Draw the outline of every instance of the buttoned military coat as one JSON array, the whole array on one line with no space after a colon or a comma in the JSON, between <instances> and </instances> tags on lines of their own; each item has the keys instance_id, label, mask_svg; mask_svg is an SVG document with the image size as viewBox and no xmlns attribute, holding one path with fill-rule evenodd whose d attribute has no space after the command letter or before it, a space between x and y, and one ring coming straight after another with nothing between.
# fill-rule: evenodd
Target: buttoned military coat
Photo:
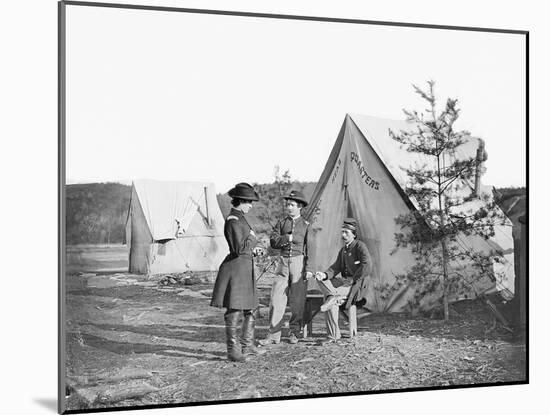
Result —
<instances>
[{"instance_id":1,"label":"buttoned military coat","mask_svg":"<svg viewBox=\"0 0 550 415\"><path fill-rule=\"evenodd\" d=\"M252 249L258 244L256 238L242 211L232 208L225 222L224 234L229 246L230 251L220 266L213 290L211 305L215 307L224 307L230 309L252 310L258 306Z\"/></svg>"},{"instance_id":2,"label":"buttoned military coat","mask_svg":"<svg viewBox=\"0 0 550 415\"><path fill-rule=\"evenodd\" d=\"M365 243L356 239L347 247L342 247L335 261L325 272L328 279L332 279L339 274L344 278L352 278L352 284L346 300L345 307L347 310L353 305L361 306L365 304L367 300L367 294L369 287L369 280L372 269L372 262L370 254Z\"/></svg>"},{"instance_id":3,"label":"buttoned military coat","mask_svg":"<svg viewBox=\"0 0 550 415\"><path fill-rule=\"evenodd\" d=\"M300 255L304 255L304 271L309 272L315 272L310 260L314 256L313 249L314 245L310 228L310 224L301 216L294 220L289 216L283 219L278 221L270 237L270 244L272 248L280 250L280 255L284 257ZM289 237L292 233L293 239L289 243Z\"/></svg>"}]
</instances>

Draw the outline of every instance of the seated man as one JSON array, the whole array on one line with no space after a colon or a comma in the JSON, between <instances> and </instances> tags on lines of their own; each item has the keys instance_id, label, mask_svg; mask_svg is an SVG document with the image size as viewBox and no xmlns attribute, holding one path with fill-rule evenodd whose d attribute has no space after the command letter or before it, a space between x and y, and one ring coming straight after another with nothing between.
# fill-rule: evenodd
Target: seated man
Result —
<instances>
[{"instance_id":1,"label":"seated man","mask_svg":"<svg viewBox=\"0 0 550 415\"><path fill-rule=\"evenodd\" d=\"M348 311L352 304L360 307L365 304L368 285L368 280L372 266L370 254L365 243L357 239L357 222L352 217L344 220L342 228L342 238L345 245L339 252L335 262L324 272L317 272L315 276L326 299L325 303L321 306L321 311L325 312L328 338L332 340L338 340L341 336L338 323L339 311L339 306L345 304L344 308ZM340 274L343 280L337 285L334 277Z\"/></svg>"}]
</instances>

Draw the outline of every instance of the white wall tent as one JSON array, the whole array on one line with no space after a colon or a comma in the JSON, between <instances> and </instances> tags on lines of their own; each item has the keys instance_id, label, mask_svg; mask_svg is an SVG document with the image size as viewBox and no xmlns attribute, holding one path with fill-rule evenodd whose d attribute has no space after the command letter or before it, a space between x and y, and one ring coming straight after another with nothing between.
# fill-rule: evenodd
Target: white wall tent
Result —
<instances>
[{"instance_id":1,"label":"white wall tent","mask_svg":"<svg viewBox=\"0 0 550 415\"><path fill-rule=\"evenodd\" d=\"M130 247L129 271L134 273L149 274L175 273L189 271L216 271L229 250L223 234L224 220L217 201L213 183L143 180L133 181L129 215L126 227L127 241Z\"/></svg>"},{"instance_id":2,"label":"white wall tent","mask_svg":"<svg viewBox=\"0 0 550 415\"><path fill-rule=\"evenodd\" d=\"M395 249L394 233L401 231L394 218L417 208L416 202L407 196L403 190L408 178L402 168L432 162L417 154L408 152L389 136L389 131L410 130L414 126L404 121L395 121L360 115L346 115L344 122L305 214L312 224L315 235L316 248L313 260L317 269L325 269L334 259L341 245L341 225L344 217L355 217L359 224L359 237L367 244L373 260L372 288L367 307L377 311L402 311L414 295L416 287L411 284L406 285L386 296L381 287L391 287L396 281L395 275L404 273L416 262L410 249ZM495 237L489 240L474 236L460 235L457 243L465 249L472 248L486 252L497 250L502 253L501 261L494 263L494 274L492 278L480 281L473 287L469 297L497 289L512 292L514 276L512 226L508 223L497 227ZM460 147L455 156L475 154L480 144L480 139L473 138ZM436 298L424 298L420 308L431 308ZM462 191L471 193L476 184L463 182ZM454 269L468 269L468 263L453 263ZM451 300L459 299L458 295L451 294ZM473 200L472 206L480 201Z\"/></svg>"}]
</instances>

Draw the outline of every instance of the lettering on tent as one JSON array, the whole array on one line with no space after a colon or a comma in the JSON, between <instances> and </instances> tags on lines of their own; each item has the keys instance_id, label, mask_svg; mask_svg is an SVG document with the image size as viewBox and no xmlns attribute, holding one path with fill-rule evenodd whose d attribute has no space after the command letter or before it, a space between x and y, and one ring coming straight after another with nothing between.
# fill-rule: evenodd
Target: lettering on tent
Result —
<instances>
[{"instance_id":1,"label":"lettering on tent","mask_svg":"<svg viewBox=\"0 0 550 415\"><path fill-rule=\"evenodd\" d=\"M352 151L350 154L352 162L356 165L359 172L365 184L375 190L379 190L380 183L372 178L367 172L362 163L360 159L358 154Z\"/></svg>"},{"instance_id":2,"label":"lettering on tent","mask_svg":"<svg viewBox=\"0 0 550 415\"><path fill-rule=\"evenodd\" d=\"M339 158L337 162L332 176L331 183L335 183L334 182L338 174L341 164L341 159Z\"/></svg>"}]
</instances>

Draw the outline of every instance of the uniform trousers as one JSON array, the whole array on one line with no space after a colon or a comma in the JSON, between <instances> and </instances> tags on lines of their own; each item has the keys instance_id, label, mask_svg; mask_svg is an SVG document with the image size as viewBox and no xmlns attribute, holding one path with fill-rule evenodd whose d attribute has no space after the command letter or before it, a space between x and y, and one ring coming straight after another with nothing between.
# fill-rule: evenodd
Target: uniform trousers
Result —
<instances>
[{"instance_id":1,"label":"uniform trousers","mask_svg":"<svg viewBox=\"0 0 550 415\"><path fill-rule=\"evenodd\" d=\"M272 286L269 310L270 329L269 327L270 338L276 340L280 340L286 306L289 305L291 316L289 324L291 333L298 335L303 326L303 319L306 297L306 284L303 275L303 255L289 257L279 257L277 268L275 272L276 276Z\"/></svg>"},{"instance_id":2,"label":"uniform trousers","mask_svg":"<svg viewBox=\"0 0 550 415\"><path fill-rule=\"evenodd\" d=\"M338 322L339 316L339 304L334 304L325 314L325 318L328 338L335 340L342 338ZM343 286L335 287L330 280L319 281L318 285L323 293L326 301L328 296L338 296L345 298L349 294L351 287L349 286Z\"/></svg>"}]
</instances>

